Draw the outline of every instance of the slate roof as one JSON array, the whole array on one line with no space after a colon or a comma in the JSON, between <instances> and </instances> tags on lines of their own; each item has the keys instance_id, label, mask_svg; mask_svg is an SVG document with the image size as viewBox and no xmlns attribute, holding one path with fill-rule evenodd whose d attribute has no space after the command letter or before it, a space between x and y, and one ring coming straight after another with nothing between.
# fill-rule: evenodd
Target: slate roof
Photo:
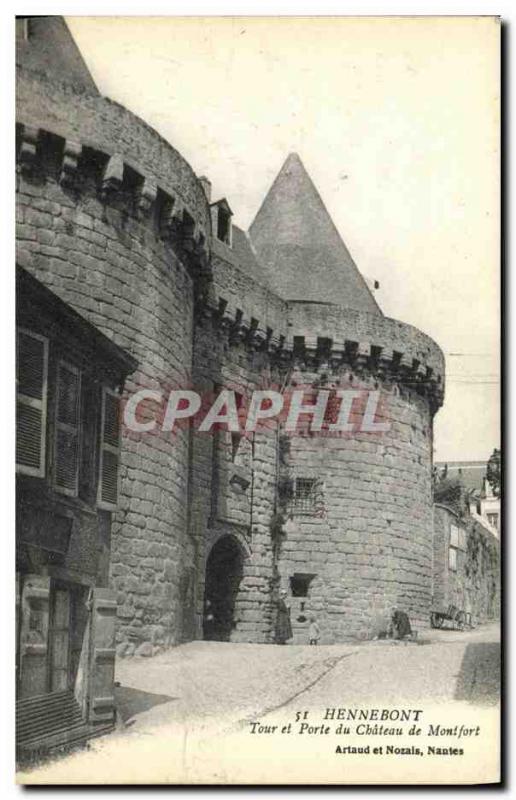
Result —
<instances>
[{"instance_id":1,"label":"slate roof","mask_svg":"<svg viewBox=\"0 0 516 800\"><path fill-rule=\"evenodd\" d=\"M258 259L247 234L239 227L234 224L232 226L232 247L230 248L222 243L215 237L213 237L212 244L213 253L217 256L229 262L246 274L263 287L270 289L268 274Z\"/></svg>"},{"instance_id":2,"label":"slate roof","mask_svg":"<svg viewBox=\"0 0 516 800\"><path fill-rule=\"evenodd\" d=\"M339 234L318 192L305 169L298 155L293 153L288 156L249 229L249 237L267 278L267 285L285 300L291 300L333 303L352 309L378 314L383 314L380 309Z\"/></svg>"},{"instance_id":3,"label":"slate roof","mask_svg":"<svg viewBox=\"0 0 516 800\"><path fill-rule=\"evenodd\" d=\"M85 91L91 94L99 94L98 89L63 17L59 16L28 16L29 30L29 37L27 41L17 40L16 45L16 64L44 75L49 80L70 84L77 89Z\"/></svg>"},{"instance_id":4,"label":"slate roof","mask_svg":"<svg viewBox=\"0 0 516 800\"><path fill-rule=\"evenodd\" d=\"M480 492L483 484L483 480L486 476L487 472L487 462L479 461L452 461L448 462L435 462L435 466L441 471L447 463L448 469L448 478L460 478L463 485L469 491L477 490Z\"/></svg>"}]
</instances>

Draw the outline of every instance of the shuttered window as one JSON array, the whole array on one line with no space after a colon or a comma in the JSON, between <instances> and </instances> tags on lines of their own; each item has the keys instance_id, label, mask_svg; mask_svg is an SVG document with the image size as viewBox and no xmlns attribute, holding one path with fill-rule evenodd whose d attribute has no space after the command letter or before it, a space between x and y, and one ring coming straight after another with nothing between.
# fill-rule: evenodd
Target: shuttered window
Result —
<instances>
[{"instance_id":1,"label":"shuttered window","mask_svg":"<svg viewBox=\"0 0 516 800\"><path fill-rule=\"evenodd\" d=\"M119 463L120 439L120 396L111 390L103 388L101 432L98 498L98 504L101 508L112 509L117 506L118 498Z\"/></svg>"},{"instance_id":2,"label":"shuttered window","mask_svg":"<svg viewBox=\"0 0 516 800\"><path fill-rule=\"evenodd\" d=\"M78 488L80 449L80 415L81 373L77 368L61 360L58 365L56 391L55 459L54 482L56 488L63 493L72 496L77 496Z\"/></svg>"},{"instance_id":3,"label":"shuttered window","mask_svg":"<svg viewBox=\"0 0 516 800\"><path fill-rule=\"evenodd\" d=\"M24 474L40 477L45 476L45 455L46 431L48 355L48 340L44 337L20 328L17 332L17 399L16 422L16 459L17 471Z\"/></svg>"}]
</instances>

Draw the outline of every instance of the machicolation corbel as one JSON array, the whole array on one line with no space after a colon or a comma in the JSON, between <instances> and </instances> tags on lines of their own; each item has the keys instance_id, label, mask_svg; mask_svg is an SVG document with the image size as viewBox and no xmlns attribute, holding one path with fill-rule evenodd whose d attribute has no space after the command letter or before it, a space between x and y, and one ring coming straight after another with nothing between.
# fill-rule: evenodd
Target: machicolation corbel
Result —
<instances>
[{"instance_id":1,"label":"machicolation corbel","mask_svg":"<svg viewBox=\"0 0 516 800\"><path fill-rule=\"evenodd\" d=\"M141 219L148 217L150 213L152 206L156 201L157 195L157 186L153 181L148 178L144 178L140 191L137 204L138 217Z\"/></svg>"},{"instance_id":2,"label":"machicolation corbel","mask_svg":"<svg viewBox=\"0 0 516 800\"><path fill-rule=\"evenodd\" d=\"M40 132L38 128L27 126L23 126L21 137L21 143L19 155L19 159L21 172L25 175L29 175L34 172L36 165L37 146Z\"/></svg>"},{"instance_id":3,"label":"machicolation corbel","mask_svg":"<svg viewBox=\"0 0 516 800\"><path fill-rule=\"evenodd\" d=\"M123 183L124 169L124 163L121 155L115 154L108 159L103 175L101 190L101 196L104 200L108 200L115 192L119 191Z\"/></svg>"},{"instance_id":4,"label":"machicolation corbel","mask_svg":"<svg viewBox=\"0 0 516 800\"><path fill-rule=\"evenodd\" d=\"M80 157L82 153L82 145L72 140L66 139L64 146L63 157L59 181L62 186L66 188L72 188L76 186L78 174L78 165Z\"/></svg>"},{"instance_id":5,"label":"machicolation corbel","mask_svg":"<svg viewBox=\"0 0 516 800\"><path fill-rule=\"evenodd\" d=\"M161 237L167 240L176 239L180 237L184 208L179 198L175 197L167 196L162 208L160 223L160 233Z\"/></svg>"}]
</instances>

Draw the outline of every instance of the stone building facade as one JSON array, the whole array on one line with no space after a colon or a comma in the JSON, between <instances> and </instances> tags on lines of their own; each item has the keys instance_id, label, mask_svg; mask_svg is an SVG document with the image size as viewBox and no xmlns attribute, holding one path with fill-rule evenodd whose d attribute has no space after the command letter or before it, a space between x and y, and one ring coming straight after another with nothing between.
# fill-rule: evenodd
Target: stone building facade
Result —
<instances>
[{"instance_id":1,"label":"stone building facade","mask_svg":"<svg viewBox=\"0 0 516 800\"><path fill-rule=\"evenodd\" d=\"M28 272L18 266L16 278L16 375L16 632L17 752L20 757L86 739L111 729L115 724L114 681L117 604L115 592L109 587L112 520L117 501L116 491L119 450L118 409L125 376L135 370L137 362Z\"/></svg>"},{"instance_id":2,"label":"stone building facade","mask_svg":"<svg viewBox=\"0 0 516 800\"><path fill-rule=\"evenodd\" d=\"M204 636L235 641L273 642L278 589L289 591L295 642L304 642L310 615L317 616L324 643L377 633L394 604L406 609L417 624L428 624L432 603L433 558L432 453L433 419L444 398L444 357L437 344L415 328L384 316L337 231L298 156L290 154L247 233L235 226L227 199L212 200L209 180L196 174L180 154L139 118L98 93L85 67L83 83L71 38L57 67L52 62L51 27L28 25L18 51L17 128L17 261L136 360L139 367L126 379L126 398L139 388L193 387L207 397L226 386L237 391L244 407L252 390L273 386L288 394L296 387L327 390L333 398L339 389L356 390L358 407L368 392L379 399L376 424L384 423L387 431L314 436L307 430L287 435L280 422L246 436L223 429L207 436L186 425L173 432L123 433L121 453L119 505L113 516L110 583L118 598L118 654L153 654L172 644ZM73 56L73 84L63 82L62 59Z\"/></svg>"},{"instance_id":3,"label":"stone building facade","mask_svg":"<svg viewBox=\"0 0 516 800\"><path fill-rule=\"evenodd\" d=\"M472 616L470 622L474 625L500 618L500 545L498 537L494 535L490 528L468 514L458 514L457 510L441 503L436 503L434 507L434 547L433 610L445 613L450 604Z\"/></svg>"}]
</instances>

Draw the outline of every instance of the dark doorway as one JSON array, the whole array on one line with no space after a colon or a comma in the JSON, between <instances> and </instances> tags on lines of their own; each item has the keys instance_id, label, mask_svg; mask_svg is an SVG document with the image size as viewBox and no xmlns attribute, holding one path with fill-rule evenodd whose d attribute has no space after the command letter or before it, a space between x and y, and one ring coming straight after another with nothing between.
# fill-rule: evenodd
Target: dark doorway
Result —
<instances>
[{"instance_id":1,"label":"dark doorway","mask_svg":"<svg viewBox=\"0 0 516 800\"><path fill-rule=\"evenodd\" d=\"M243 556L241 547L235 538L229 534L219 539L213 547L207 560L206 573L203 631L205 640L229 641L231 632L235 625L235 603L243 573Z\"/></svg>"}]
</instances>

